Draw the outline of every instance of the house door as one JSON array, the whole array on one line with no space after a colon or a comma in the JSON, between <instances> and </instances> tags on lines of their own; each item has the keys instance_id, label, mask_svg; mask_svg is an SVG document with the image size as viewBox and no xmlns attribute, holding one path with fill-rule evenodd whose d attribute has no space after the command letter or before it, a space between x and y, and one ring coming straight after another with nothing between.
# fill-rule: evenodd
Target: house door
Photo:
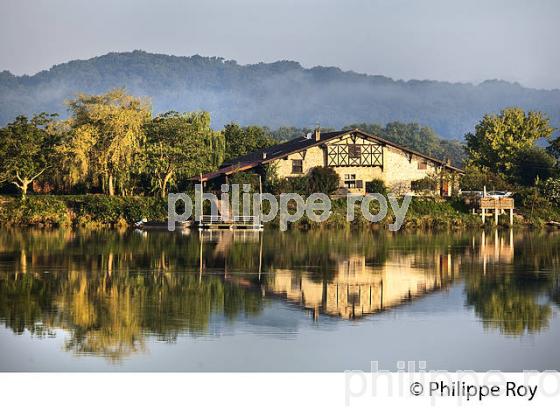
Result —
<instances>
[{"instance_id":1,"label":"house door","mask_svg":"<svg viewBox=\"0 0 560 410\"><path fill-rule=\"evenodd\" d=\"M447 180L443 180L441 186L440 195L443 196L449 196L449 183Z\"/></svg>"}]
</instances>

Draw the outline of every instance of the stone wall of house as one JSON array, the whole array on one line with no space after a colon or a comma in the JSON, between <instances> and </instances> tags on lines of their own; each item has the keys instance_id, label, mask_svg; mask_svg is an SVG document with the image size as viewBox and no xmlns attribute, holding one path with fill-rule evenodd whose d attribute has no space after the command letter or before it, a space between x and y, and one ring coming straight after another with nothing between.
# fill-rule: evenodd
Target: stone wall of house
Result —
<instances>
[{"instance_id":1,"label":"stone wall of house","mask_svg":"<svg viewBox=\"0 0 560 410\"><path fill-rule=\"evenodd\" d=\"M386 146L383 153L384 159L384 169L382 178L390 189L398 193L403 194L411 190L411 182L425 178L427 176L434 176L437 172L437 168L434 163L421 157L413 155L411 157L408 153L393 147ZM425 164L425 169L421 169L421 163Z\"/></svg>"},{"instance_id":2,"label":"stone wall of house","mask_svg":"<svg viewBox=\"0 0 560 410\"><path fill-rule=\"evenodd\" d=\"M323 148L316 146L306 150L305 154L301 153L297 153L291 154L287 157L274 161L277 171L278 176L282 178L301 176L307 174L312 167L325 166L326 162L326 155ZM303 174L292 173L292 160L303 160Z\"/></svg>"}]
</instances>

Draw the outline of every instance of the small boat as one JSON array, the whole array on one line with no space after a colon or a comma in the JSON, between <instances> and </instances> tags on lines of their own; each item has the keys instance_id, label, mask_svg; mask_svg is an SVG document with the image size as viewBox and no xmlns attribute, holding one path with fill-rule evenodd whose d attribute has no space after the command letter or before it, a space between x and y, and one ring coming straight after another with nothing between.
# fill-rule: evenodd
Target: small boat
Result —
<instances>
[{"instance_id":1,"label":"small boat","mask_svg":"<svg viewBox=\"0 0 560 410\"><path fill-rule=\"evenodd\" d=\"M135 223L134 226L136 229L147 230L168 230L168 223L164 221L148 221L144 217L142 220ZM175 223L175 230L183 230L190 229L193 224L192 219L187 221L179 221Z\"/></svg>"}]
</instances>

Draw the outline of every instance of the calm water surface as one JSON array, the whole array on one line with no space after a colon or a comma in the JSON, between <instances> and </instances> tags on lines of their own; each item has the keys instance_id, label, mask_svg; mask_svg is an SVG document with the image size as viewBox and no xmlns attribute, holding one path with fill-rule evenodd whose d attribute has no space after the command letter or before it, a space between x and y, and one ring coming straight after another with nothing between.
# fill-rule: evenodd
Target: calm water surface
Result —
<instances>
[{"instance_id":1,"label":"calm water surface","mask_svg":"<svg viewBox=\"0 0 560 410\"><path fill-rule=\"evenodd\" d=\"M184 233L124 231L0 230L0 371L96 371L340 371L348 369L368 369L374 359L382 369L395 370L399 361L426 361L428 369L465 370L560 370L560 235L553 232L502 231L446 234L347 232L263 232Z\"/></svg>"}]
</instances>

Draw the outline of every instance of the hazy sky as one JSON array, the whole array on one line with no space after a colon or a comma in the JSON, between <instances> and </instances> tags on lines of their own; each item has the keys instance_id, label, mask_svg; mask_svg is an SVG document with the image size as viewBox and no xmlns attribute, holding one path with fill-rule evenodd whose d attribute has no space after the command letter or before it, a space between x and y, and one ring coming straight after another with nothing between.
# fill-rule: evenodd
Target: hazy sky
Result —
<instances>
[{"instance_id":1,"label":"hazy sky","mask_svg":"<svg viewBox=\"0 0 560 410\"><path fill-rule=\"evenodd\" d=\"M318 65L331 65L364 73L381 74L400 79L428 79L473 82L497 78L519 82L528 86L543 88L560 88L560 0L174 0L0 0L0 70L6 69L16 74L30 74L68 60L89 58L112 51L130 51L136 49L178 55L220 56L243 63L269 62L282 59L296 60L306 67Z\"/></svg>"}]
</instances>

